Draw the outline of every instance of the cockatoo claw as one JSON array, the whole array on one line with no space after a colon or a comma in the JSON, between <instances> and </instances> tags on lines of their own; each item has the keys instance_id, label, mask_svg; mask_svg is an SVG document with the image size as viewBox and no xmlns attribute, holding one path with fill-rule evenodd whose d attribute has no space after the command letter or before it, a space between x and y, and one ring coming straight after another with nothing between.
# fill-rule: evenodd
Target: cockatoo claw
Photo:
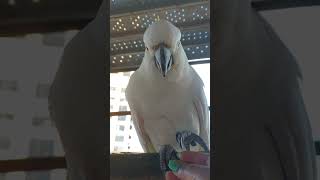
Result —
<instances>
[{"instance_id":1,"label":"cockatoo claw","mask_svg":"<svg viewBox=\"0 0 320 180\"><path fill-rule=\"evenodd\" d=\"M209 148L208 147L201 137L196 134L189 131L181 131L176 133L176 138L177 142L182 150L186 150L189 151L190 149L190 145L193 146L195 146L197 142L202 148L203 148L205 152L209 152Z\"/></svg>"},{"instance_id":2,"label":"cockatoo claw","mask_svg":"<svg viewBox=\"0 0 320 180\"><path fill-rule=\"evenodd\" d=\"M160 167L163 172L171 171L170 170L168 166L169 161L172 160L179 160L178 156L177 158L177 153L175 149L170 145L165 145L161 146L159 153L160 157Z\"/></svg>"},{"instance_id":3,"label":"cockatoo claw","mask_svg":"<svg viewBox=\"0 0 320 180\"><path fill-rule=\"evenodd\" d=\"M189 131L183 131L181 132L177 132L176 135L176 139L181 149L184 150L184 149L188 151L190 150L190 145L193 146L194 146L198 143L204 150L205 152L209 152L209 150L207 146L200 136L196 135L196 134ZM168 166L169 161L172 160L179 160L178 156L177 155L177 151L170 145L164 145L162 146L161 146L159 151L160 161L160 167L163 172L171 171L170 170L170 168Z\"/></svg>"},{"instance_id":4,"label":"cockatoo claw","mask_svg":"<svg viewBox=\"0 0 320 180\"><path fill-rule=\"evenodd\" d=\"M191 144L192 146L196 146L196 142L192 141Z\"/></svg>"}]
</instances>

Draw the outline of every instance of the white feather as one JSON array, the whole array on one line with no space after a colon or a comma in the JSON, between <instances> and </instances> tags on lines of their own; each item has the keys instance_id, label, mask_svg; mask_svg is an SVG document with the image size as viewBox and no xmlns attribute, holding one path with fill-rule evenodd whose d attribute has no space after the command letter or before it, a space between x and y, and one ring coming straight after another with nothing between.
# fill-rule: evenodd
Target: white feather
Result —
<instances>
[{"instance_id":1,"label":"white feather","mask_svg":"<svg viewBox=\"0 0 320 180\"><path fill-rule=\"evenodd\" d=\"M189 130L201 136L208 145L209 141L209 126L208 107L205 95L203 89L203 83L201 79L198 75L188 63L187 57L181 45L172 48L176 50L173 56L175 63L172 69L168 72L167 76L163 78L154 64L152 53L146 50L144 58L140 67L131 77L126 90L126 95L131 111L135 112L132 116L135 125L138 130L138 135L141 143L145 151L150 151L146 147L149 143L158 152L161 145L169 144L178 150L180 149L176 141L176 134L178 131ZM170 23L166 21L161 21L147 29L143 39L147 46L153 46L162 41L169 42L173 46L177 44L180 40L180 31ZM142 119L144 123L139 123Z\"/></svg>"}]
</instances>

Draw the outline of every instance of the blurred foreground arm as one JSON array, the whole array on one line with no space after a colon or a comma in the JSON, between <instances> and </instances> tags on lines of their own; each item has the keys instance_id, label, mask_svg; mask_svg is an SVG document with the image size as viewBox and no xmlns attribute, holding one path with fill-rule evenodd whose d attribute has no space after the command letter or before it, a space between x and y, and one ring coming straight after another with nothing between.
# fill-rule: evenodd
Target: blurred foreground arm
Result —
<instances>
[{"instance_id":1,"label":"blurred foreground arm","mask_svg":"<svg viewBox=\"0 0 320 180\"><path fill-rule=\"evenodd\" d=\"M106 172L107 164L107 155L108 151L107 139L106 112L104 108L107 101L105 90L107 86L106 84L105 63L107 59L106 52L106 29L107 19L106 15L107 5L105 0L99 10L95 19L91 22L72 39L66 47L58 70L50 90L49 101L49 107L51 116L57 127L64 148L67 164L69 180L96 180L109 179Z\"/></svg>"},{"instance_id":2,"label":"blurred foreground arm","mask_svg":"<svg viewBox=\"0 0 320 180\"><path fill-rule=\"evenodd\" d=\"M215 109L213 125L214 131L213 141L216 148L213 173L213 179L226 180L235 179L276 180L317 180L316 171L314 145L309 120L305 108L299 85L301 74L297 63L294 57L276 34L271 26L262 18L260 14L252 9L250 0L239 1L233 0L213 0L214 23L213 54L215 60L214 73L214 92L213 96Z\"/></svg>"}]
</instances>

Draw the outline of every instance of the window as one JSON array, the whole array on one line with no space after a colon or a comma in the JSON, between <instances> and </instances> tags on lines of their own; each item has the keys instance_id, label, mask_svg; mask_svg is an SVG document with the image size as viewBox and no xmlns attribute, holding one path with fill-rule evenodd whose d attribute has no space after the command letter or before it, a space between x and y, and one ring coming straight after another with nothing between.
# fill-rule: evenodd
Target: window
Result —
<instances>
[{"instance_id":1,"label":"window","mask_svg":"<svg viewBox=\"0 0 320 180\"><path fill-rule=\"evenodd\" d=\"M53 156L54 154L54 141L52 140L33 139L32 139L31 140L29 144L29 153L30 157L46 157ZM26 172L26 180L50 180L50 171L29 171L31 172Z\"/></svg>"},{"instance_id":2,"label":"window","mask_svg":"<svg viewBox=\"0 0 320 180\"><path fill-rule=\"evenodd\" d=\"M11 141L10 141L9 137L0 137L0 150L8 150L9 149L11 145Z\"/></svg>"},{"instance_id":3,"label":"window","mask_svg":"<svg viewBox=\"0 0 320 180\"><path fill-rule=\"evenodd\" d=\"M30 172L26 172L26 180L50 180L50 171L28 171Z\"/></svg>"},{"instance_id":4,"label":"window","mask_svg":"<svg viewBox=\"0 0 320 180\"><path fill-rule=\"evenodd\" d=\"M0 173L0 180L5 180L6 178L6 174L4 173Z\"/></svg>"},{"instance_id":5,"label":"window","mask_svg":"<svg viewBox=\"0 0 320 180\"><path fill-rule=\"evenodd\" d=\"M112 87L117 87L116 91L111 92L110 98L117 97L112 103L120 104L114 107L113 111L129 111L130 107L127 105L127 101L123 94L129 81L130 77L133 73L133 71L128 72L111 73L110 78L110 82ZM125 127L125 131L129 131L129 134L124 135L124 140L122 143L130 142L130 149L128 145L127 145L114 151L122 152L120 151L139 152L144 152L138 140L134 125L132 121L129 124L130 116L116 116L111 118L114 120L110 122L113 126L113 127L117 127L118 123L124 123L128 122L128 126ZM198 74L202 80L204 84L204 90L208 103L208 107L210 104L210 66L209 62L204 64L197 64L191 65ZM116 131L110 132L115 134L111 137L110 142L115 143L114 139L118 130L119 136L121 131L117 128Z\"/></svg>"},{"instance_id":6,"label":"window","mask_svg":"<svg viewBox=\"0 0 320 180\"><path fill-rule=\"evenodd\" d=\"M50 119L50 124L53 128L54 127L56 126L55 121Z\"/></svg>"},{"instance_id":7,"label":"window","mask_svg":"<svg viewBox=\"0 0 320 180\"><path fill-rule=\"evenodd\" d=\"M125 121L126 120L126 116L118 116L118 120L121 121Z\"/></svg>"},{"instance_id":8,"label":"window","mask_svg":"<svg viewBox=\"0 0 320 180\"><path fill-rule=\"evenodd\" d=\"M8 112L4 113L0 113L0 120L13 120L14 119L14 115L11 113L6 113Z\"/></svg>"},{"instance_id":9,"label":"window","mask_svg":"<svg viewBox=\"0 0 320 180\"><path fill-rule=\"evenodd\" d=\"M54 154L54 141L52 140L33 139L32 139L31 140L29 144L29 153L30 157L44 157L53 156Z\"/></svg>"},{"instance_id":10,"label":"window","mask_svg":"<svg viewBox=\"0 0 320 180\"><path fill-rule=\"evenodd\" d=\"M115 139L115 141L119 142L123 142L124 140L124 136L116 136Z\"/></svg>"},{"instance_id":11,"label":"window","mask_svg":"<svg viewBox=\"0 0 320 180\"><path fill-rule=\"evenodd\" d=\"M7 80L0 80L0 90L11 91L17 91L18 87L18 85L17 81Z\"/></svg>"},{"instance_id":12,"label":"window","mask_svg":"<svg viewBox=\"0 0 320 180\"><path fill-rule=\"evenodd\" d=\"M110 107L111 111L113 109L113 105L111 105Z\"/></svg>"},{"instance_id":13,"label":"window","mask_svg":"<svg viewBox=\"0 0 320 180\"><path fill-rule=\"evenodd\" d=\"M32 120L32 125L36 127L41 126L43 126L47 123L51 124L50 123L51 120L47 117L34 117Z\"/></svg>"},{"instance_id":14,"label":"window","mask_svg":"<svg viewBox=\"0 0 320 180\"><path fill-rule=\"evenodd\" d=\"M116 87L111 87L110 90L112 91L116 91Z\"/></svg>"},{"instance_id":15,"label":"window","mask_svg":"<svg viewBox=\"0 0 320 180\"><path fill-rule=\"evenodd\" d=\"M125 127L126 126L120 125L119 128L120 131L124 131Z\"/></svg>"},{"instance_id":16,"label":"window","mask_svg":"<svg viewBox=\"0 0 320 180\"><path fill-rule=\"evenodd\" d=\"M114 151L118 151L120 148L117 146L115 146L114 149Z\"/></svg>"},{"instance_id":17,"label":"window","mask_svg":"<svg viewBox=\"0 0 320 180\"><path fill-rule=\"evenodd\" d=\"M210 105L210 64L208 63L204 64L200 64L192 65L192 66L194 69L198 74L202 80L204 84L204 92L206 96L207 100L208 106Z\"/></svg>"},{"instance_id":18,"label":"window","mask_svg":"<svg viewBox=\"0 0 320 180\"><path fill-rule=\"evenodd\" d=\"M49 94L50 86L49 84L40 84L42 83L38 84L36 91L36 97L41 98L47 98Z\"/></svg>"},{"instance_id":19,"label":"window","mask_svg":"<svg viewBox=\"0 0 320 180\"><path fill-rule=\"evenodd\" d=\"M127 111L127 106L120 106L119 109L119 111Z\"/></svg>"}]
</instances>

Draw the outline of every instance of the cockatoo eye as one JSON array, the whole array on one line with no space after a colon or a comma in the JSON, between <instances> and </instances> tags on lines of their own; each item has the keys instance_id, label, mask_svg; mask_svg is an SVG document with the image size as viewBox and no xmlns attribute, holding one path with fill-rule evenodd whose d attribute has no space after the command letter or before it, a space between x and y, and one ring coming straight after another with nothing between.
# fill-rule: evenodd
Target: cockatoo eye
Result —
<instances>
[{"instance_id":1,"label":"cockatoo eye","mask_svg":"<svg viewBox=\"0 0 320 180\"><path fill-rule=\"evenodd\" d=\"M148 47L144 48L148 51L149 51Z\"/></svg>"}]
</instances>

